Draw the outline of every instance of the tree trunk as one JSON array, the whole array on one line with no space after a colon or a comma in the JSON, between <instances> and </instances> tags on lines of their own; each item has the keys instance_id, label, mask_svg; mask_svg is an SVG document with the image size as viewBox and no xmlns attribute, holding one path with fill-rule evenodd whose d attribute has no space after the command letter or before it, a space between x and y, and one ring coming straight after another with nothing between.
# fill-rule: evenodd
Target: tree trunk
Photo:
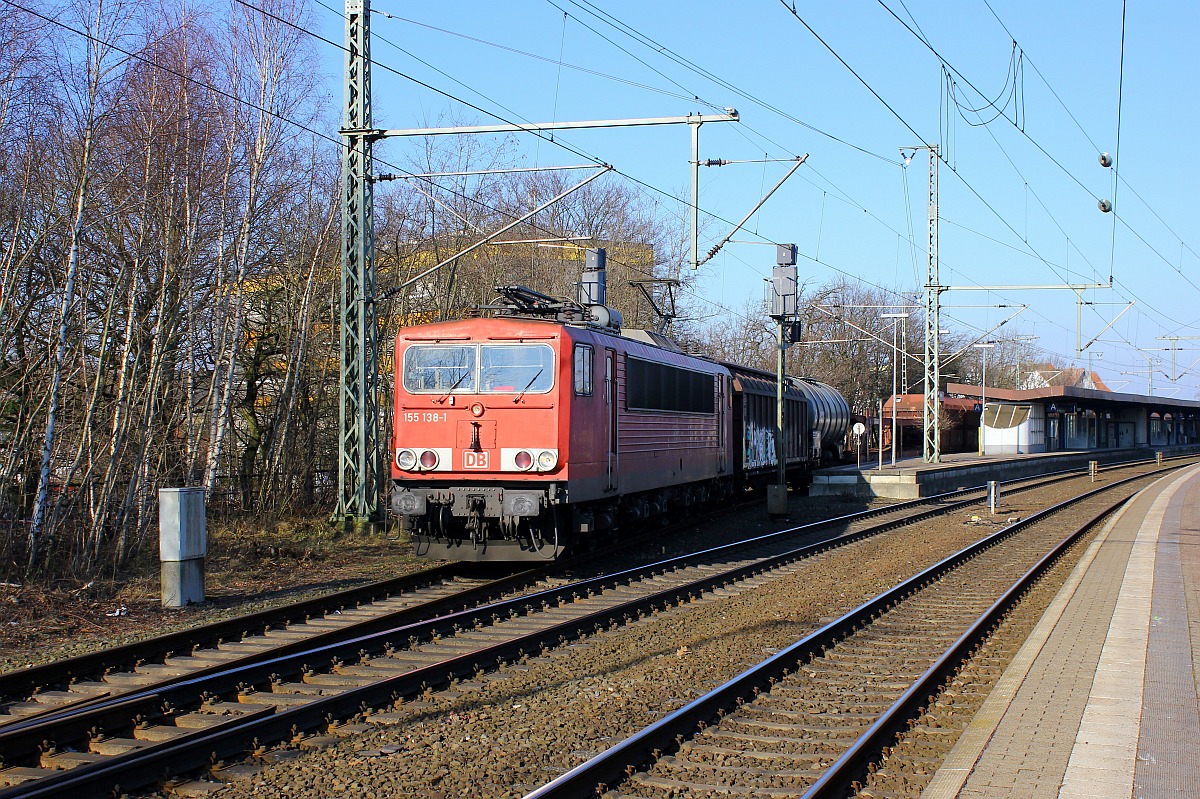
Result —
<instances>
[{"instance_id":1,"label":"tree trunk","mask_svg":"<svg viewBox=\"0 0 1200 799\"><path fill-rule=\"evenodd\" d=\"M49 402L37 491L27 543L26 573L32 573L37 567L43 544L42 535L46 519L50 477L55 440L54 436L67 350L72 306L74 302L74 286L79 264L79 253L87 196L88 179L93 137L94 118L90 118L85 131L75 209L61 310L57 345L52 363Z\"/></svg>"}]
</instances>

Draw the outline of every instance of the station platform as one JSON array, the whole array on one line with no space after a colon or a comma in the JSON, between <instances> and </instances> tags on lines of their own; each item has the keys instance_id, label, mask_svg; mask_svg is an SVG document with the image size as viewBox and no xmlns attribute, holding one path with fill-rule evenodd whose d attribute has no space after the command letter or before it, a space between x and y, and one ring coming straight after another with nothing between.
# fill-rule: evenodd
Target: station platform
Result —
<instances>
[{"instance_id":1,"label":"station platform","mask_svg":"<svg viewBox=\"0 0 1200 799\"><path fill-rule=\"evenodd\" d=\"M969 453L942 454L942 463L932 464L923 462L920 457L900 459L893 465L889 460L889 453L885 452L882 469L877 461L822 469L815 472L809 494L813 496L845 495L902 499L917 499L966 487L982 485L991 480L1002 481L1073 469L1086 469L1089 461L1098 461L1101 466L1139 460L1152 460L1159 451L1166 457L1188 454L1200 454L1200 445L1170 447L1141 447L985 456Z\"/></svg>"},{"instance_id":2,"label":"station platform","mask_svg":"<svg viewBox=\"0 0 1200 799\"><path fill-rule=\"evenodd\" d=\"M1097 536L923 794L921 799L1047 797L1105 799L1200 796L1200 761L1193 752L1200 737L1200 711L1197 666L1200 662L1200 468L1200 464L1164 477L1135 496Z\"/></svg>"}]
</instances>

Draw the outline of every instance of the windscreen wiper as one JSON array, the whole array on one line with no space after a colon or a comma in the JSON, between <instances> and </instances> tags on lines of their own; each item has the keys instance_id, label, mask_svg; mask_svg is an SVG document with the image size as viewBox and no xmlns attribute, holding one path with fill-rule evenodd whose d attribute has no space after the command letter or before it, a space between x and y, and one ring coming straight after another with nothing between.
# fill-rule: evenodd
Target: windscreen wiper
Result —
<instances>
[{"instance_id":1,"label":"windscreen wiper","mask_svg":"<svg viewBox=\"0 0 1200 799\"><path fill-rule=\"evenodd\" d=\"M544 365L543 365L514 399L514 404L518 403L523 396L544 371Z\"/></svg>"},{"instance_id":2,"label":"windscreen wiper","mask_svg":"<svg viewBox=\"0 0 1200 799\"><path fill-rule=\"evenodd\" d=\"M443 403L450 395L462 382L470 373L470 370L464 370L462 374L450 387L445 394L435 401L439 404Z\"/></svg>"}]
</instances>

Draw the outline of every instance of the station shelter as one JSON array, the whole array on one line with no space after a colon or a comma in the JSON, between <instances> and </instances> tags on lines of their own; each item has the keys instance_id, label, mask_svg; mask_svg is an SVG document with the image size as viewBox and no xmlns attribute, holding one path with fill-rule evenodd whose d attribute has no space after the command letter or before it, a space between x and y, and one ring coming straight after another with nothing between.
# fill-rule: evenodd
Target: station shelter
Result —
<instances>
[{"instance_id":1,"label":"station shelter","mask_svg":"<svg viewBox=\"0 0 1200 799\"><path fill-rule=\"evenodd\" d=\"M1122 393L1071 386L1052 386L1021 390L1004 389L952 383L947 386L946 397L974 400L976 412L975 419L983 438L982 452L991 455L1052 452L1062 450L1110 449L1134 447L1165 447L1200 443L1200 401ZM979 411L984 417L979 425Z\"/></svg>"}]
</instances>

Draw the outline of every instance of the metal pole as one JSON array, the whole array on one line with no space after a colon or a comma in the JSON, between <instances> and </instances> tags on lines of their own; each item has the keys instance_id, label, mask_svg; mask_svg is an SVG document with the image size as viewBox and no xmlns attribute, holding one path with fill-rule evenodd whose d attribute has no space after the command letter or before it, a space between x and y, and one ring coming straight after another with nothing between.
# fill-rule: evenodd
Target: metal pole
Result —
<instances>
[{"instance_id":1,"label":"metal pole","mask_svg":"<svg viewBox=\"0 0 1200 799\"><path fill-rule=\"evenodd\" d=\"M883 449L882 445L883 425L883 402L881 399L878 406L879 407L878 430L878 462L879 460L878 470L882 471L883 467Z\"/></svg>"},{"instance_id":2,"label":"metal pole","mask_svg":"<svg viewBox=\"0 0 1200 799\"><path fill-rule=\"evenodd\" d=\"M925 297L924 407L923 420L924 431L923 461L933 463L940 463L940 396L940 351L939 347L940 297L941 288L938 275L938 145L928 145L929 169L928 202L927 278Z\"/></svg>"},{"instance_id":3,"label":"metal pole","mask_svg":"<svg viewBox=\"0 0 1200 799\"><path fill-rule=\"evenodd\" d=\"M372 139L370 60L370 0L347 0L345 35L346 48L342 162L342 265L340 299L341 327L341 366L339 458L339 497L336 515L359 526L379 520L379 492L381 480L378 447L378 362L373 245Z\"/></svg>"},{"instance_id":4,"label":"metal pole","mask_svg":"<svg viewBox=\"0 0 1200 799\"><path fill-rule=\"evenodd\" d=\"M891 413L891 465L895 467L897 452L896 438L897 432L896 413L897 391L897 340L898 318L893 322L893 355Z\"/></svg>"},{"instance_id":5,"label":"metal pole","mask_svg":"<svg viewBox=\"0 0 1200 799\"><path fill-rule=\"evenodd\" d=\"M995 347L995 342L979 342L971 346L981 351L982 370L981 383L981 393L980 416L978 435L978 452L979 456L985 455L984 438L985 429L986 399L986 372L987 350Z\"/></svg>"},{"instance_id":6,"label":"metal pole","mask_svg":"<svg viewBox=\"0 0 1200 799\"><path fill-rule=\"evenodd\" d=\"M783 396L785 355L784 336L784 317L780 315L777 326L777 392L776 427L777 485L786 486L785 452L784 439L784 401Z\"/></svg>"},{"instance_id":7,"label":"metal pole","mask_svg":"<svg viewBox=\"0 0 1200 799\"><path fill-rule=\"evenodd\" d=\"M776 248L776 264L772 273L773 292L770 315L777 322L777 375L776 398L775 450L777 465L777 483L767 486L768 514L773 517L787 516L787 490L784 388L786 346L784 327L788 320L796 318L797 285L796 248L795 244L778 244Z\"/></svg>"},{"instance_id":8,"label":"metal pole","mask_svg":"<svg viewBox=\"0 0 1200 799\"><path fill-rule=\"evenodd\" d=\"M691 206L690 210L691 218L690 265L692 270L698 269L699 262L698 249L698 211L699 157L698 148L699 130L702 123L698 118L695 122L690 122L692 155L691 164L692 169L691 176Z\"/></svg>"},{"instance_id":9,"label":"metal pole","mask_svg":"<svg viewBox=\"0 0 1200 799\"><path fill-rule=\"evenodd\" d=\"M1084 345L1082 341L1082 308L1085 303L1083 298L1084 290L1088 286L1074 286L1077 297L1077 335L1076 358L1080 357L1083 353ZM1099 287L1106 287L1103 283ZM1093 342L1089 342L1087 346L1094 342L1093 338Z\"/></svg>"},{"instance_id":10,"label":"metal pole","mask_svg":"<svg viewBox=\"0 0 1200 799\"><path fill-rule=\"evenodd\" d=\"M986 372L987 350L983 350L982 365L981 392L981 409L979 439L979 456L985 455L984 437L986 408Z\"/></svg>"},{"instance_id":11,"label":"metal pole","mask_svg":"<svg viewBox=\"0 0 1200 799\"><path fill-rule=\"evenodd\" d=\"M377 131L382 137L418 137L439 135L488 134L511 132L516 133L538 133L559 130L573 130L621 127L687 124L700 124L706 122L738 122L741 118L735 109L728 109L724 113L712 114L691 114L683 116L631 118L618 119L516 124L510 123L487 125L394 129L388 129Z\"/></svg>"}]
</instances>

